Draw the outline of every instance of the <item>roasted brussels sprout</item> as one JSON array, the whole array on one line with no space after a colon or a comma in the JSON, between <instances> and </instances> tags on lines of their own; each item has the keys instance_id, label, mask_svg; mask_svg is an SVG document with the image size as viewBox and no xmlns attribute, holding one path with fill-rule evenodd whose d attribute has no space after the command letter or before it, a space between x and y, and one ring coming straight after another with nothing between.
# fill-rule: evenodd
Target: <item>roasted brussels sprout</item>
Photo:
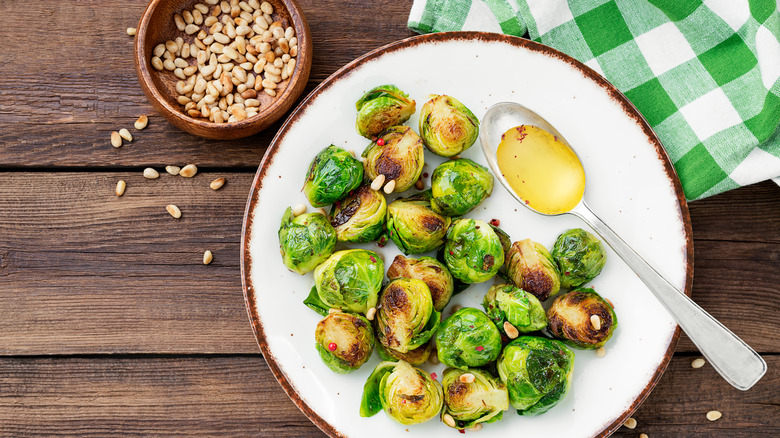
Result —
<instances>
[{"instance_id":1,"label":"roasted brussels sprout","mask_svg":"<svg viewBox=\"0 0 780 438\"><path fill-rule=\"evenodd\" d=\"M522 336L508 343L498 360L497 367L502 382L508 387L510 404L522 415L537 415L546 412L564 398L570 388L575 354L560 341L530 336Z\"/></svg>"},{"instance_id":2,"label":"roasted brussels sprout","mask_svg":"<svg viewBox=\"0 0 780 438\"><path fill-rule=\"evenodd\" d=\"M379 174L384 175L386 182L394 181L394 192L402 192L412 187L421 175L424 164L424 149L421 138L410 128L406 126L393 126L382 132L377 140L371 143L361 155L365 158L364 167L364 172L367 179L373 181Z\"/></svg>"},{"instance_id":3,"label":"roasted brussels sprout","mask_svg":"<svg viewBox=\"0 0 780 438\"><path fill-rule=\"evenodd\" d=\"M557 267L550 254L544 246L529 239L513 243L506 256L506 273L510 280L518 287L536 296L540 301L544 301L549 297L557 294L560 290L560 275Z\"/></svg>"},{"instance_id":4,"label":"roasted brussels sprout","mask_svg":"<svg viewBox=\"0 0 780 438\"><path fill-rule=\"evenodd\" d=\"M294 217L291 208L287 208L282 218L281 225L278 231L280 250L284 264L290 270L302 275L312 270L318 265L327 259L334 251L336 242L336 232L327 220L326 216L318 212L314 213L304 214Z\"/></svg>"},{"instance_id":5,"label":"roasted brussels sprout","mask_svg":"<svg viewBox=\"0 0 780 438\"><path fill-rule=\"evenodd\" d=\"M408 425L422 423L436 417L442 409L444 399L441 385L426 372L416 368L404 361L396 362L383 362L377 365L365 384L359 413L363 417L371 417L383 409L389 417L402 424Z\"/></svg>"},{"instance_id":6,"label":"roasted brussels sprout","mask_svg":"<svg viewBox=\"0 0 780 438\"><path fill-rule=\"evenodd\" d=\"M499 238L491 226L481 220L467 219L460 219L453 222L447 233L447 239L444 250L444 260L453 277L465 283L479 283L492 279L504 263L504 252Z\"/></svg>"},{"instance_id":7,"label":"roasted brussels sprout","mask_svg":"<svg viewBox=\"0 0 780 438\"><path fill-rule=\"evenodd\" d=\"M336 252L314 270L314 278L318 296L322 303L330 308L336 308L346 311L365 314L369 309L376 306L378 294L381 289L384 272L384 263L378 254L372 251L357 249L351 249Z\"/></svg>"},{"instance_id":8,"label":"roasted brussels sprout","mask_svg":"<svg viewBox=\"0 0 780 438\"><path fill-rule=\"evenodd\" d=\"M480 165L469 159L462 158L460 159L447 161L438 166L433 172L431 181L432 195L431 203L434 211L447 216L461 216L471 211L492 193L493 185L493 177L487 168Z\"/></svg>"},{"instance_id":9,"label":"roasted brussels sprout","mask_svg":"<svg viewBox=\"0 0 780 438\"><path fill-rule=\"evenodd\" d=\"M568 289L579 286L595 278L602 270L606 261L606 250L600 241L590 233L580 228L567 230L558 237L552 251L552 256L556 263L561 274L561 287Z\"/></svg>"},{"instance_id":10,"label":"roasted brussels sprout","mask_svg":"<svg viewBox=\"0 0 780 438\"><path fill-rule=\"evenodd\" d=\"M420 280L407 278L400 278L392 281L387 285L380 296L376 314L377 337L384 347L403 353L407 353L427 343L439 326L440 322L440 313L434 310L431 295L426 284Z\"/></svg>"},{"instance_id":11,"label":"roasted brussels sprout","mask_svg":"<svg viewBox=\"0 0 780 438\"><path fill-rule=\"evenodd\" d=\"M387 206L387 230L391 239L401 251L407 254L419 254L432 251L443 245L451 222L450 218L436 213L430 208L429 191L406 198L399 198Z\"/></svg>"},{"instance_id":12,"label":"roasted brussels sprout","mask_svg":"<svg viewBox=\"0 0 780 438\"><path fill-rule=\"evenodd\" d=\"M438 352L438 358L440 362L450 367L466 370L470 367L481 367L497 359L501 351L501 335L495 325L483 311L473 308L463 307L443 322L436 334L436 345Z\"/></svg>"},{"instance_id":13,"label":"roasted brussels sprout","mask_svg":"<svg viewBox=\"0 0 780 438\"><path fill-rule=\"evenodd\" d=\"M454 292L454 282L452 276L444 265L435 259L430 257L424 257L417 259L408 258L398 254L394 259L387 272L387 277L391 280L398 278L414 278L423 281L429 288L433 301L434 309L440 312L444 309L449 302Z\"/></svg>"},{"instance_id":14,"label":"roasted brussels sprout","mask_svg":"<svg viewBox=\"0 0 780 438\"><path fill-rule=\"evenodd\" d=\"M398 125L408 120L414 113L416 108L415 101L408 98L407 94L394 85L385 85L375 87L364 94L356 103L357 114L356 129L360 135L369 138L375 137L384 130L392 126Z\"/></svg>"},{"instance_id":15,"label":"roasted brussels sprout","mask_svg":"<svg viewBox=\"0 0 780 438\"><path fill-rule=\"evenodd\" d=\"M588 288L578 288L556 298L547 312L549 323L549 330L553 335L572 347L583 349L597 349L603 346L612 336L618 325L617 317L611 304L592 289Z\"/></svg>"},{"instance_id":16,"label":"roasted brussels sprout","mask_svg":"<svg viewBox=\"0 0 780 438\"><path fill-rule=\"evenodd\" d=\"M383 195L378 191L372 190L368 185L363 185L349 194L345 199L335 202L330 213L330 221L335 230L339 241L360 243L376 240L381 236L384 231L387 209L387 204Z\"/></svg>"},{"instance_id":17,"label":"roasted brussels sprout","mask_svg":"<svg viewBox=\"0 0 780 438\"><path fill-rule=\"evenodd\" d=\"M444 397L444 406L443 415L448 414L455 420L455 428L460 429L469 428L481 423L491 423L502 419L503 411L509 408L508 392L506 386L497 378L482 370L473 369L466 371L454 368L449 368L444 371L442 382ZM468 373L474 376L473 382L467 383L460 380L461 376Z\"/></svg>"},{"instance_id":18,"label":"roasted brussels sprout","mask_svg":"<svg viewBox=\"0 0 780 438\"><path fill-rule=\"evenodd\" d=\"M323 362L333 371L342 374L348 373L361 367L370 357L373 350L374 338L370 322L364 317L360 315L340 312L330 314L318 323L315 332L316 347Z\"/></svg>"},{"instance_id":19,"label":"roasted brussels sprout","mask_svg":"<svg viewBox=\"0 0 780 438\"><path fill-rule=\"evenodd\" d=\"M399 352L391 349L385 348L381 343L377 343L377 350L383 361L398 361L400 360L405 361L413 365L422 365L427 361L432 351L432 342L430 341L424 345L404 353Z\"/></svg>"},{"instance_id":20,"label":"roasted brussels sprout","mask_svg":"<svg viewBox=\"0 0 780 438\"><path fill-rule=\"evenodd\" d=\"M331 145L316 155L309 168L303 188L305 194L311 204L316 207L323 207L343 198L351 191L359 186L363 178L363 168L361 162L344 149Z\"/></svg>"},{"instance_id":21,"label":"roasted brussels sprout","mask_svg":"<svg viewBox=\"0 0 780 438\"><path fill-rule=\"evenodd\" d=\"M470 110L459 101L451 96L441 95L433 95L431 99L422 106L419 122L419 130L427 148L435 154L445 157L451 157L461 153L473 145L479 135L479 121Z\"/></svg>"},{"instance_id":22,"label":"roasted brussels sprout","mask_svg":"<svg viewBox=\"0 0 780 438\"><path fill-rule=\"evenodd\" d=\"M509 284L500 284L492 286L484 297L483 306L487 314L500 330L504 332L504 322L512 324L521 334L540 330L547 326L547 318L541 303L535 296Z\"/></svg>"}]
</instances>

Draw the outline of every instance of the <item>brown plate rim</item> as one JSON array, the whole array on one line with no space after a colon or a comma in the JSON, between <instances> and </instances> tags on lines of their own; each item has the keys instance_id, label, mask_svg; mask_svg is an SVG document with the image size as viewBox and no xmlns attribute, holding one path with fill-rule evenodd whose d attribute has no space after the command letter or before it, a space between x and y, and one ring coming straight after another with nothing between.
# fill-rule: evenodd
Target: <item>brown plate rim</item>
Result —
<instances>
[{"instance_id":1,"label":"brown plate rim","mask_svg":"<svg viewBox=\"0 0 780 438\"><path fill-rule=\"evenodd\" d=\"M321 93L338 80L349 75L354 68L388 53L423 44L459 40L501 42L547 55L566 62L604 89L612 99L619 103L628 116L637 122L654 147L675 190L684 230L686 245L686 269L684 294L691 296L693 273L693 243L691 222L686 199L681 184L674 167L660 141L648 123L631 102L613 85L599 74L581 62L555 49L527 39L494 33L468 31L464 32L446 32L414 36L385 45L358 58L342 67L317 86L297 107L277 133L265 154L253 182L249 195L242 228L241 258L242 286L249 319L259 346L272 373L293 402L314 424L331 437L346 438L303 401L280 368L264 337L263 326L257 313L253 295L249 292L253 287L247 272L251 262L248 246L251 239L252 213L257 206L258 196L267 168L272 162L282 140L290 128L302 115L310 103ZM660 379L668 365L676 347L681 332L679 325L675 330L661 364L639 395L627 409L594 437L607 437L616 431L647 397Z\"/></svg>"}]
</instances>

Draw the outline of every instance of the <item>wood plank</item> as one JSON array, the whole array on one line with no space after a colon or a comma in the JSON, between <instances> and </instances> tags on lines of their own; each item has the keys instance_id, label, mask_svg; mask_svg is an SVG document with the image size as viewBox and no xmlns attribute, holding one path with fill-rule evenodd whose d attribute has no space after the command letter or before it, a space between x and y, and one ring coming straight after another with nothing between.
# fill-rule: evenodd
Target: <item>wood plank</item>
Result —
<instances>
[{"instance_id":1,"label":"wood plank","mask_svg":"<svg viewBox=\"0 0 780 438\"><path fill-rule=\"evenodd\" d=\"M0 167L69 166L93 166L110 167L160 165L188 161L211 167L257 166L282 120L262 133L243 140L231 141L205 140L179 131L154 112L139 87L133 65L131 39L124 30L136 24L148 2L144 0L92 0L65 3L53 0L42 0L34 2L3 2L3 13L0 17L0 39L3 43L4 61L0 66L3 85L0 89ZM367 8L361 0L300 0L300 4L309 22L314 40L314 57L310 82L304 95L337 69L357 57L384 44L413 35L405 26L411 1L381 0ZM110 132L127 126L133 133L135 141L117 150L109 144ZM35 50L29 50L29 23L38 21L46 16L47 37L38 39ZM132 124L140 114L150 115L150 125L145 131L134 131ZM377 19L377 11L382 11L381 19ZM79 22L79 31L72 26Z\"/></svg>"},{"instance_id":2,"label":"wood plank","mask_svg":"<svg viewBox=\"0 0 780 438\"><path fill-rule=\"evenodd\" d=\"M324 437L297 409L281 390L261 358L256 357L159 358L0 358L0 375L3 389L0 393L0 422L2 434L17 437L55 434L69 436L149 435L160 436L229 436ZM697 370L691 369L689 357L675 357L659 385L634 415L640 425L633 431L621 427L615 437L634 437L644 432L653 437L685 436L700 437L735 437L776 436L780 431L780 400L777 389L780 383L780 357L768 357L769 373L750 392L741 392L729 386L708 366ZM704 413L715 409L723 412L723 418L716 422L706 421Z\"/></svg>"},{"instance_id":3,"label":"wood plank","mask_svg":"<svg viewBox=\"0 0 780 438\"><path fill-rule=\"evenodd\" d=\"M157 180L145 180L139 172L123 173L0 173L0 237L0 309L4 310L0 323L0 355L127 353L251 353L258 352L245 312L240 282L239 249L241 222L252 175L247 173L201 173L191 180L164 174ZM696 240L694 299L759 351L780 353L780 338L771 335L780 324L780 272L776 269L780 253L780 243ZM176 221L163 210L168 203L177 203L184 215ZM208 189L208 183L218 176L227 176L228 183L218 192ZM128 181L127 193L119 199L113 193L117 179ZM209 266L202 265L202 252L207 249L214 251L215 261ZM691 343L683 341L678 351L696 351Z\"/></svg>"}]
</instances>

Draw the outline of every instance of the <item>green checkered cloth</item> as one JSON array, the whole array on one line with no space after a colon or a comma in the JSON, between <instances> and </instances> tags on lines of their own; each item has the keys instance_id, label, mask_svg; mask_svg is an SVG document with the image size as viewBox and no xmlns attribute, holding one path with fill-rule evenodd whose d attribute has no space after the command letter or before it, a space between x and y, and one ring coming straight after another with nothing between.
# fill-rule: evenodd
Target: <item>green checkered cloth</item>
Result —
<instances>
[{"instance_id":1,"label":"green checkered cloth","mask_svg":"<svg viewBox=\"0 0 780 438\"><path fill-rule=\"evenodd\" d=\"M641 112L660 138L676 168L688 200L699 199L731 189L780 176L780 14L775 0L568 0L414 0L408 23L411 29L420 33L462 30L480 30L523 36L557 49L581 61L601 74L625 94Z\"/></svg>"}]
</instances>

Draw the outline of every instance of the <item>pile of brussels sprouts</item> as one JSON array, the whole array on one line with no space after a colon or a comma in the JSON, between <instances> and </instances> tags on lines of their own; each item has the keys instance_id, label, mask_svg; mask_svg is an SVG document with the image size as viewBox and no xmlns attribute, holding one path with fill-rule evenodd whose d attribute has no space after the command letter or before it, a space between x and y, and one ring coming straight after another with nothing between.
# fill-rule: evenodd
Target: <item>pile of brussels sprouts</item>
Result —
<instances>
[{"instance_id":1,"label":"pile of brussels sprouts","mask_svg":"<svg viewBox=\"0 0 780 438\"><path fill-rule=\"evenodd\" d=\"M315 345L324 364L337 373L351 373L369 360L375 348L382 360L365 383L360 416L372 416L381 410L401 424L417 424L439 416L445 424L456 429L473 428L499 420L510 405L521 415L537 415L548 411L566 396L572 381L574 354L568 347L597 350L609 340L618 324L612 305L592 289L582 286L601 273L607 255L600 241L583 229L571 229L559 235L551 251L530 239L512 242L509 235L492 223L464 217L491 195L494 178L487 168L457 155L471 147L479 133L479 122L471 111L450 95L432 96L420 112L419 134L404 124L415 112L415 102L393 84L372 88L357 103L357 132L371 140L360 158L332 144L319 152L309 166L302 190L313 207L330 207L330 211L295 215L289 207L284 213L278 234L283 262L292 271L301 274L313 271L314 286L303 303L324 317L315 328ZM469 286L497 278L484 297L483 308L459 308L449 318L442 313L452 297ZM425 150L450 159L433 170L430 189L388 202L383 193L401 193L415 186L423 172ZM406 255L436 254L436 258L396 256L386 271L381 255L373 250L348 248L345 244L377 241L381 247L389 239ZM417 366L438 361L447 366L441 379Z\"/></svg>"}]
</instances>

